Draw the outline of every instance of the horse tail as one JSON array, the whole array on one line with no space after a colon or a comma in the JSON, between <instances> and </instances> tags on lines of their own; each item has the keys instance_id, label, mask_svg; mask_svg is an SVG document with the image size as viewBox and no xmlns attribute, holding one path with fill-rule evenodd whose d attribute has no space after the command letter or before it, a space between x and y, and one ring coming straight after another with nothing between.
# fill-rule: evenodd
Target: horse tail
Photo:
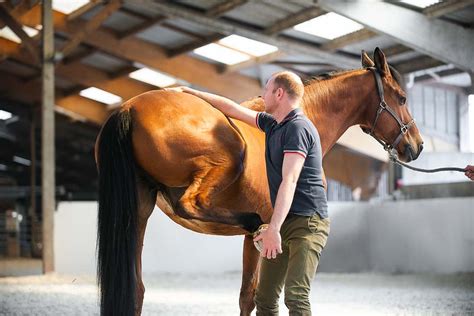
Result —
<instances>
[{"instance_id":1,"label":"horse tail","mask_svg":"<svg viewBox=\"0 0 474 316\"><path fill-rule=\"evenodd\" d=\"M129 110L113 112L102 129L98 141L98 148L97 159L99 178L97 253L97 280L100 290L100 307L101 315L134 315L136 296L135 298L136 279L135 268L136 264L137 216L137 194L136 179L131 137L132 129L132 118Z\"/></svg>"}]
</instances>

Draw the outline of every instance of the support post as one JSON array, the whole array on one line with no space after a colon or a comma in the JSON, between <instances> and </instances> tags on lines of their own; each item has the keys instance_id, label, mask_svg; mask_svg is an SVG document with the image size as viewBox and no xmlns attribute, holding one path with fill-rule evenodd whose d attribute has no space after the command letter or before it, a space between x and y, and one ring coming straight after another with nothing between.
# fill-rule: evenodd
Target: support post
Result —
<instances>
[{"instance_id":1,"label":"support post","mask_svg":"<svg viewBox=\"0 0 474 316\"><path fill-rule=\"evenodd\" d=\"M55 131L54 108L54 40L53 21L52 0L43 0L42 9L42 22L43 20L42 37L42 158L42 212L43 216L42 220L43 250L43 273L54 272L54 250L53 246L54 238L54 223L55 199Z\"/></svg>"}]
</instances>

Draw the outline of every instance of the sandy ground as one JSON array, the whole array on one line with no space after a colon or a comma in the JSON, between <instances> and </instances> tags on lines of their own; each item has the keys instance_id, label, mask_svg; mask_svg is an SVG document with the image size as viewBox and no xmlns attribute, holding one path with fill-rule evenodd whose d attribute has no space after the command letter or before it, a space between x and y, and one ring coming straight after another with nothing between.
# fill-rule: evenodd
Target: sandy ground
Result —
<instances>
[{"instance_id":1,"label":"sandy ground","mask_svg":"<svg viewBox=\"0 0 474 316\"><path fill-rule=\"evenodd\" d=\"M440 275L325 274L321 273L315 278L311 299L314 315L474 315L474 274ZM144 277L146 288L143 315L238 315L238 296L240 284L240 274L236 272L219 275L184 275L170 274L148 275ZM0 315L98 315L97 290L92 276L53 275L45 276L16 277L0 278ZM287 315L288 311L281 300L280 315Z\"/></svg>"}]
</instances>

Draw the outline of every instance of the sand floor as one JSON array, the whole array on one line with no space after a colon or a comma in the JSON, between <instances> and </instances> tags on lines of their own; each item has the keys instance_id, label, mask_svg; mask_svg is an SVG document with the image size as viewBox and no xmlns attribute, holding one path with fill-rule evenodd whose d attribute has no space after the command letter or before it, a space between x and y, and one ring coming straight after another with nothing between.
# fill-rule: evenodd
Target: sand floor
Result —
<instances>
[{"instance_id":1,"label":"sand floor","mask_svg":"<svg viewBox=\"0 0 474 316\"><path fill-rule=\"evenodd\" d=\"M407 274L403 275L363 274L331 274L319 273L314 281L311 300L314 315L474 315L474 274L434 275ZM168 274L146 275L144 278L146 290L143 315L239 315L238 298L240 283L240 274L236 272L217 275L192 275ZM98 315L97 290L93 276L53 275L43 276L14 277L0 278L0 315ZM281 300L280 315L287 315L288 311Z\"/></svg>"}]
</instances>

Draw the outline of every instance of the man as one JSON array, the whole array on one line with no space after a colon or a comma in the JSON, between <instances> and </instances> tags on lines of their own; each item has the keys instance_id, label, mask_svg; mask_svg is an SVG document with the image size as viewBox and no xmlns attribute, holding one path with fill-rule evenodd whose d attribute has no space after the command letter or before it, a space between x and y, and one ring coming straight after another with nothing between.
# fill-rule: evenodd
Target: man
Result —
<instances>
[{"instance_id":1,"label":"man","mask_svg":"<svg viewBox=\"0 0 474 316\"><path fill-rule=\"evenodd\" d=\"M255 300L258 315L278 315L278 300L284 284L285 288L285 303L289 310L290 315L311 315L309 297L311 281L315 274L320 257L329 233L329 224L326 195L323 183L322 154L319 135L314 125L303 113L300 106L305 88L297 74L285 71L273 75L268 81L264 90L265 112L256 112L241 106L230 100L220 96L195 90L187 87L171 88L166 90L182 91L202 98L229 117L240 120L265 132L266 142L265 158L271 200L274 211L267 229L253 240L263 242L261 253L262 259L259 282L256 293Z\"/></svg>"},{"instance_id":2,"label":"man","mask_svg":"<svg viewBox=\"0 0 474 316\"><path fill-rule=\"evenodd\" d=\"M473 165L470 165L466 166L465 170L465 174L469 179L474 181L474 167Z\"/></svg>"}]
</instances>

